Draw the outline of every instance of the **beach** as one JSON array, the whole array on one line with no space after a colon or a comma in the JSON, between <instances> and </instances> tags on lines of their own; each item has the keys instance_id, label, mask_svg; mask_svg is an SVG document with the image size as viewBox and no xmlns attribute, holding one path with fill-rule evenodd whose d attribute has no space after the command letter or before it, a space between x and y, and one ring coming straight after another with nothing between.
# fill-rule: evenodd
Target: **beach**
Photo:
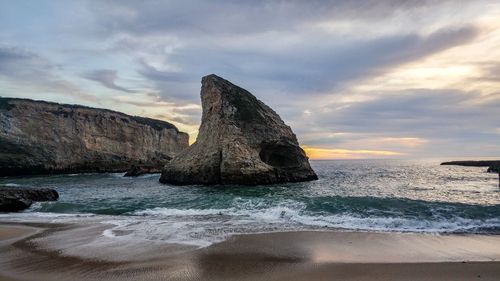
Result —
<instances>
[{"instance_id":1,"label":"beach","mask_svg":"<svg viewBox=\"0 0 500 281\"><path fill-rule=\"evenodd\" d=\"M450 281L500 280L500 0L468 1L355 0L351 1L192 1L48 0L14 1L0 0L0 275L0 281Z\"/></svg>"},{"instance_id":2,"label":"beach","mask_svg":"<svg viewBox=\"0 0 500 281\"><path fill-rule=\"evenodd\" d=\"M60 197L57 201L38 202L23 212L0 214L0 281L25 281L170 280L174 281L211 280L274 280L278 281L325 280L359 281L366 280L451 280L498 280L500 275L500 194L493 184L494 176L474 167L440 166L433 162L419 161L353 161L317 161L312 164L320 176L319 181L253 187L225 186L177 186L159 184L157 174L128 178L119 173L58 175L2 178L0 184L12 187L40 185L58 190Z\"/></svg>"},{"instance_id":3,"label":"beach","mask_svg":"<svg viewBox=\"0 0 500 281\"><path fill-rule=\"evenodd\" d=\"M281 232L235 235L222 242L199 248L166 243L146 244L140 242L121 245L100 243L97 247L90 247L110 226L81 224L36 224L2 223L0 227L0 280L162 280L497 280L500 275L500 235L391 233L336 231L311 231Z\"/></svg>"}]
</instances>

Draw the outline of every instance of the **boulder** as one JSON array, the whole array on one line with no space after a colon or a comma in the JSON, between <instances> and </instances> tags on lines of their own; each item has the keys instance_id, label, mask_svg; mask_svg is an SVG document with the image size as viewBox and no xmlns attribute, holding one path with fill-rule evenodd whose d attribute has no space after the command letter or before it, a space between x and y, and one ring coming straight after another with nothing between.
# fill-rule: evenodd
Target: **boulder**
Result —
<instances>
[{"instance_id":1,"label":"boulder","mask_svg":"<svg viewBox=\"0 0 500 281\"><path fill-rule=\"evenodd\" d=\"M496 164L492 164L488 169L487 172L490 173L499 173L500 175L500 163L494 163Z\"/></svg>"},{"instance_id":2,"label":"boulder","mask_svg":"<svg viewBox=\"0 0 500 281\"><path fill-rule=\"evenodd\" d=\"M0 187L0 212L13 212L22 210L30 207L33 201L54 201L59 198L59 194L54 189L44 188L22 188Z\"/></svg>"},{"instance_id":3,"label":"boulder","mask_svg":"<svg viewBox=\"0 0 500 281\"><path fill-rule=\"evenodd\" d=\"M124 177L135 177L147 174L159 173L162 171L162 167L160 166L139 165L133 165L124 175Z\"/></svg>"},{"instance_id":4,"label":"boulder","mask_svg":"<svg viewBox=\"0 0 500 281\"><path fill-rule=\"evenodd\" d=\"M202 78L201 98L202 102L202 120L197 139L190 147L179 154L166 164L162 172L160 182L179 185L196 184L234 184L253 185L314 180L318 178L309 163L308 158L299 145L296 137L289 126L285 124L276 112L259 100L249 92L235 85L224 79L212 74Z\"/></svg>"},{"instance_id":5,"label":"boulder","mask_svg":"<svg viewBox=\"0 0 500 281\"><path fill-rule=\"evenodd\" d=\"M164 165L169 162L172 158L170 157L164 157L161 159L154 159L151 161L146 163L142 162L137 162L131 165L131 166L126 172L123 177L135 177L147 174L160 173L161 173L162 170Z\"/></svg>"},{"instance_id":6,"label":"boulder","mask_svg":"<svg viewBox=\"0 0 500 281\"><path fill-rule=\"evenodd\" d=\"M32 204L32 200L25 199L7 196L5 197L0 196L0 212L15 212L23 210L29 208Z\"/></svg>"}]
</instances>

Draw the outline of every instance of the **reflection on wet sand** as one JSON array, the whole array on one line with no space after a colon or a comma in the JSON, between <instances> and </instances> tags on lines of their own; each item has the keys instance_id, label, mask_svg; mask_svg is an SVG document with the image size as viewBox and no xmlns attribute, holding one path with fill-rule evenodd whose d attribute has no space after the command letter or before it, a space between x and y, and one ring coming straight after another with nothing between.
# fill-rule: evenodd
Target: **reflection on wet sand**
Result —
<instances>
[{"instance_id":1,"label":"reflection on wet sand","mask_svg":"<svg viewBox=\"0 0 500 281\"><path fill-rule=\"evenodd\" d=\"M139 241L125 245L100 243L97 248L91 244L98 240L106 226L100 225L62 225L40 224L24 225L11 224L0 226L0 280L13 280L155 280L331 280L333 275L343 280L438 280L467 280L481 276L481 280L494 280L500 273L500 236L472 235L434 235L391 233L335 232L293 232L258 234L234 236L223 242L202 249L182 248L178 245L159 244L154 247Z\"/></svg>"}]
</instances>

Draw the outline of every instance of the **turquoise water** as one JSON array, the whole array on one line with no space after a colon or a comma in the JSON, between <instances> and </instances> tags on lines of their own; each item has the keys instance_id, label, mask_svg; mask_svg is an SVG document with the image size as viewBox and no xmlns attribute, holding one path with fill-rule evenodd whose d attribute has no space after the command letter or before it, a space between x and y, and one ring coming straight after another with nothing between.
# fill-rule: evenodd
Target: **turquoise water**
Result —
<instances>
[{"instance_id":1,"label":"turquoise water","mask_svg":"<svg viewBox=\"0 0 500 281\"><path fill-rule=\"evenodd\" d=\"M55 188L60 194L60 201L37 203L24 213L0 215L0 220L105 223L114 225L113 229L103 234L114 238L118 230L135 239L147 239L204 245L221 240L232 234L274 231L343 229L349 230L455 233L500 233L500 190L498 186L498 175L485 173L485 168L442 166L437 162L392 160L350 160L346 161L311 161L320 179L313 182L282 184L252 187L232 186L171 186L158 183L159 175L148 175L137 178L125 178L120 174L87 174L8 178L0 178L0 184L15 186L39 186Z\"/></svg>"}]
</instances>

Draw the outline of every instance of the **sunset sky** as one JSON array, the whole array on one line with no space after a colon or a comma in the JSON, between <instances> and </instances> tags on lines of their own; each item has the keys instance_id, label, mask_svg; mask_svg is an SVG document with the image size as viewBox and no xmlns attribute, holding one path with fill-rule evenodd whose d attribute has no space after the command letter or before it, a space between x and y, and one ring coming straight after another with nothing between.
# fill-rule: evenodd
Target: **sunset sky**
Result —
<instances>
[{"instance_id":1,"label":"sunset sky","mask_svg":"<svg viewBox=\"0 0 500 281\"><path fill-rule=\"evenodd\" d=\"M201 116L199 95L201 76L214 73L248 90L274 109L294 131L305 150L313 159L374 158L497 157L500 153L500 1L216 1L21 1L0 0L0 96L27 98L99 107L170 121L195 139Z\"/></svg>"}]
</instances>

